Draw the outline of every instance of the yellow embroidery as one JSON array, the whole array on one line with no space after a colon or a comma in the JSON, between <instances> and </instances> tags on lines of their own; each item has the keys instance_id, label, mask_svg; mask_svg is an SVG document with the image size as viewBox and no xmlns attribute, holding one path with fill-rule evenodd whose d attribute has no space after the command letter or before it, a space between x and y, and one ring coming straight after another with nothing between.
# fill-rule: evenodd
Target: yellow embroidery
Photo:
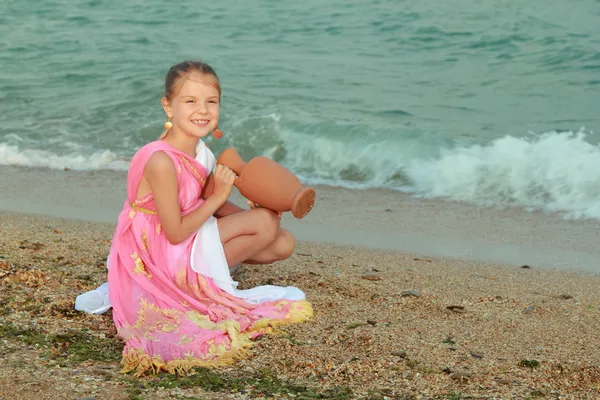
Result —
<instances>
[{"instance_id":1,"label":"yellow embroidery","mask_svg":"<svg viewBox=\"0 0 600 400\"><path fill-rule=\"evenodd\" d=\"M209 316L201 314L196 311L190 311L186 313L186 318L200 328L210 330L223 332L227 332L234 345L241 331L239 322L235 320L223 320L217 323L211 321ZM206 342L208 344L214 343L212 339Z\"/></svg>"},{"instance_id":2,"label":"yellow embroidery","mask_svg":"<svg viewBox=\"0 0 600 400\"><path fill-rule=\"evenodd\" d=\"M140 199L134 201L133 204L134 205L138 205L147 201L148 199L152 197L152 193L150 191L150 193Z\"/></svg>"},{"instance_id":3,"label":"yellow embroidery","mask_svg":"<svg viewBox=\"0 0 600 400\"><path fill-rule=\"evenodd\" d=\"M204 277L202 275L198 274L197 279L198 284L203 290L204 291L208 293L212 293L212 291L208 284L208 283Z\"/></svg>"},{"instance_id":4,"label":"yellow embroidery","mask_svg":"<svg viewBox=\"0 0 600 400\"><path fill-rule=\"evenodd\" d=\"M136 214L134 210L131 210L129 213L129 218L132 219L134 218Z\"/></svg>"},{"instance_id":5,"label":"yellow embroidery","mask_svg":"<svg viewBox=\"0 0 600 400\"><path fill-rule=\"evenodd\" d=\"M161 331L167 333L175 331L178 328L179 322L178 318L177 321L174 321L170 323L163 323L159 324L160 328Z\"/></svg>"},{"instance_id":6,"label":"yellow embroidery","mask_svg":"<svg viewBox=\"0 0 600 400\"><path fill-rule=\"evenodd\" d=\"M179 328L181 321L181 312L174 309L162 309L148 302L142 298L140 302L140 307L137 320L133 328L142 332L139 332L144 339L154 341L160 340L156 334L160 332L165 333L175 332ZM147 317L149 313L151 317ZM157 317L156 313L160 314Z\"/></svg>"},{"instance_id":7,"label":"yellow embroidery","mask_svg":"<svg viewBox=\"0 0 600 400\"><path fill-rule=\"evenodd\" d=\"M211 355L216 356L220 356L226 352L227 351L227 347L223 344L215 345L216 344L211 344L208 351Z\"/></svg>"},{"instance_id":8,"label":"yellow embroidery","mask_svg":"<svg viewBox=\"0 0 600 400\"><path fill-rule=\"evenodd\" d=\"M135 267L134 272L138 274L143 274L147 277L149 278L151 277L147 272L145 266L143 262L140 258L137 258L135 261Z\"/></svg>"},{"instance_id":9,"label":"yellow embroidery","mask_svg":"<svg viewBox=\"0 0 600 400\"><path fill-rule=\"evenodd\" d=\"M130 218L134 218L132 216L132 212L134 216L135 214L134 210L150 215L157 215L157 212L137 206L133 203L130 203L130 207L133 209L132 211L130 211Z\"/></svg>"},{"instance_id":10,"label":"yellow embroidery","mask_svg":"<svg viewBox=\"0 0 600 400\"><path fill-rule=\"evenodd\" d=\"M186 316L189 320L197 326L203 329L216 330L218 329L218 325L213 322L210 319L207 315L203 315L196 311L191 311L186 314Z\"/></svg>"},{"instance_id":11,"label":"yellow embroidery","mask_svg":"<svg viewBox=\"0 0 600 400\"><path fill-rule=\"evenodd\" d=\"M147 328L143 335L144 339L154 341L158 341L160 340L156 333L159 332L168 333L177 330L180 322L178 318L173 320L157 321L151 326Z\"/></svg>"},{"instance_id":12,"label":"yellow embroidery","mask_svg":"<svg viewBox=\"0 0 600 400\"><path fill-rule=\"evenodd\" d=\"M179 328L181 322L180 311L172 309L161 309L154 305L149 303L143 297L140 301L140 308L138 312L138 317L135 324L133 325L133 329L138 331L138 335L141 335L144 339L156 341L160 339L155 334L159 332L167 333L175 331ZM157 312L160 316L152 315L148 318L149 313L153 314Z\"/></svg>"},{"instance_id":13,"label":"yellow embroidery","mask_svg":"<svg viewBox=\"0 0 600 400\"><path fill-rule=\"evenodd\" d=\"M279 311L283 309L285 306L289 304L289 301L285 300L280 300L275 306L274 308Z\"/></svg>"},{"instance_id":14,"label":"yellow embroidery","mask_svg":"<svg viewBox=\"0 0 600 400\"><path fill-rule=\"evenodd\" d=\"M177 273L176 274L175 284L181 289L185 291L187 288L187 271L185 267L181 267Z\"/></svg>"},{"instance_id":15,"label":"yellow embroidery","mask_svg":"<svg viewBox=\"0 0 600 400\"><path fill-rule=\"evenodd\" d=\"M184 345L192 342L193 340L193 338L188 336L184 334L181 338L178 343L180 345Z\"/></svg>"},{"instance_id":16,"label":"yellow embroidery","mask_svg":"<svg viewBox=\"0 0 600 400\"><path fill-rule=\"evenodd\" d=\"M129 256L136 261L134 261L135 266L134 269L134 273L138 274L142 274L146 276L149 280L152 276L151 275L147 273L145 266L145 265L141 259L138 255L136 251Z\"/></svg>"},{"instance_id":17,"label":"yellow embroidery","mask_svg":"<svg viewBox=\"0 0 600 400\"><path fill-rule=\"evenodd\" d=\"M272 327L282 324L302 322L311 317L313 313L311 305L306 300L295 302L290 309L289 319L273 319L265 318L256 322L252 327L244 332L240 332L240 324L234 320L227 320L213 323L208 316L203 315L196 311L185 313L172 309L162 309L148 302L142 298L140 302L140 308L134 330L127 327L120 329L120 335L130 330L134 337L154 337L153 333L164 332L171 332L176 329L182 319L187 318L195 324L214 326L223 332L227 332L230 343L215 344L214 338L205 342L208 347L208 354L197 353L192 349L187 349L183 357L165 362L160 356L152 356L139 347L132 347L123 354L122 365L123 365L122 374L135 370L135 375L139 377L147 372L156 373L163 371L173 374L182 374L196 367L211 367L229 365L239 359L246 358L249 354L248 348L252 345L251 337L255 336L257 332L271 331ZM179 341L179 345L185 345L194 341L186 335L182 335ZM148 322L155 321L158 316L164 318L147 328ZM256 329L268 326L268 329Z\"/></svg>"},{"instance_id":18,"label":"yellow embroidery","mask_svg":"<svg viewBox=\"0 0 600 400\"><path fill-rule=\"evenodd\" d=\"M185 163L188 168L196 177L202 184L204 186L206 182L206 179L201 176L198 172L189 162L186 158L180 155L177 156Z\"/></svg>"},{"instance_id":19,"label":"yellow embroidery","mask_svg":"<svg viewBox=\"0 0 600 400\"><path fill-rule=\"evenodd\" d=\"M192 352L194 351L189 350L191 351L184 353L184 356L187 358L192 358L196 355Z\"/></svg>"},{"instance_id":20,"label":"yellow embroidery","mask_svg":"<svg viewBox=\"0 0 600 400\"><path fill-rule=\"evenodd\" d=\"M187 289L186 292L189 292L191 289L191 292L196 299L201 301L206 300L207 300L207 296L201 291L199 286L195 283L191 283L193 284L187 285Z\"/></svg>"},{"instance_id":21,"label":"yellow embroidery","mask_svg":"<svg viewBox=\"0 0 600 400\"><path fill-rule=\"evenodd\" d=\"M158 214L154 211L141 207L138 205L146 202L152 197L152 193L149 193L149 194L138 200L136 200L132 203L130 203L130 207L134 210L147 214L152 215L156 215ZM136 214L132 211L130 211L130 218L132 218Z\"/></svg>"},{"instance_id":22,"label":"yellow embroidery","mask_svg":"<svg viewBox=\"0 0 600 400\"><path fill-rule=\"evenodd\" d=\"M149 303L146 299L142 298L140 301L140 308L138 312L138 317L135 324L133 326L134 329L140 329L144 326L146 322L147 314L148 310L153 311L159 313L164 316L171 317L177 317L178 320L182 312L175 309L162 309L153 304Z\"/></svg>"},{"instance_id":23,"label":"yellow embroidery","mask_svg":"<svg viewBox=\"0 0 600 400\"><path fill-rule=\"evenodd\" d=\"M252 324L249 330L254 332L259 331L266 330L264 329L270 330L268 329L272 327L271 323L275 321L271 318L265 318L258 320Z\"/></svg>"},{"instance_id":24,"label":"yellow embroidery","mask_svg":"<svg viewBox=\"0 0 600 400\"><path fill-rule=\"evenodd\" d=\"M147 230L143 229L142 234L142 239L143 245L145 250L149 250L148 240L147 237L146 231Z\"/></svg>"},{"instance_id":25,"label":"yellow embroidery","mask_svg":"<svg viewBox=\"0 0 600 400\"><path fill-rule=\"evenodd\" d=\"M131 349L126 353L124 353L122 362L123 368L121 372L126 373L134 371L136 376L140 377L146 372L158 373L162 370L172 374L183 374L195 367L200 367L209 368L217 366L231 365L237 360L249 357L249 352L246 348L251 346L250 338L246 338L243 346L232 348L219 356L210 359L202 355L197 355L192 351L184 353L184 358L171 360L165 363L162 358L157 356L152 357L141 348L135 349Z\"/></svg>"}]
</instances>

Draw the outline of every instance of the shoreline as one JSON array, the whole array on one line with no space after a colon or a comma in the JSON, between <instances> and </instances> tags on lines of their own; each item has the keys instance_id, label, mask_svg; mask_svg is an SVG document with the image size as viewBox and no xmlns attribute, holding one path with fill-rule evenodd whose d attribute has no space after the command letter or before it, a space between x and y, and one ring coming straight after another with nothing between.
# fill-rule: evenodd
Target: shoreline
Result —
<instances>
[{"instance_id":1,"label":"shoreline","mask_svg":"<svg viewBox=\"0 0 600 400\"><path fill-rule=\"evenodd\" d=\"M299 241L295 254L287 260L264 266L243 265L233 274L242 289L264 284L299 286L315 308L315 317L304 323L282 327L279 335L268 335L255 342L250 357L231 366L200 373L197 378L154 376L137 379L119 374L120 345L115 335L111 314L91 315L74 311L75 296L106 281L105 261L113 229L112 224L0 211L0 337L5 347L0 353L0 392L13 399L72 399L67 396L124 399L187 398L253 399L276 396L287 397L349 399L450 398L529 397L594 398L600 395L600 350L595 344L600 325L600 276L583 272L537 268L525 269L509 265L431 257L423 258L417 254L352 246Z\"/></svg>"},{"instance_id":2,"label":"shoreline","mask_svg":"<svg viewBox=\"0 0 600 400\"><path fill-rule=\"evenodd\" d=\"M527 211L514 207L492 208L435 199L422 199L395 191L382 189L356 190L323 186L316 186L317 196L315 207L303 220L297 220L289 213L284 213L282 226L288 229L301 241L357 246L369 249L390 250L419 254L425 257L442 257L470 261L485 261L518 266L527 265L543 268L569 269L600 273L600 248L596 244L596 233L600 225L599 220L564 220L561 215ZM115 223L125 198L126 171L65 171L26 167L0 166L0 194L0 210L98 222ZM231 200L240 205L245 206L243 198L234 190Z\"/></svg>"}]
</instances>

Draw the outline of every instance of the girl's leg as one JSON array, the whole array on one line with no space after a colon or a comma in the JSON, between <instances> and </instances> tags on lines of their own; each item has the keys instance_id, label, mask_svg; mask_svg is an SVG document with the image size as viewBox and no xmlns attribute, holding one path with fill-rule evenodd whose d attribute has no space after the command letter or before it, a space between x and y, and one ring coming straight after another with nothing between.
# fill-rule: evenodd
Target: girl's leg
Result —
<instances>
[{"instance_id":1,"label":"girl's leg","mask_svg":"<svg viewBox=\"0 0 600 400\"><path fill-rule=\"evenodd\" d=\"M270 255L260 253L277 240L280 232L278 216L273 212L263 208L257 208L232 214L222 217L217 220L220 235L228 265L232 266L253 258L259 256L258 262L271 262L276 260L274 258L270 261L264 259Z\"/></svg>"},{"instance_id":2,"label":"girl's leg","mask_svg":"<svg viewBox=\"0 0 600 400\"><path fill-rule=\"evenodd\" d=\"M284 229L280 229L276 238L276 239L265 248L261 250L249 259L244 261L245 263L252 264L267 264L290 257L294 250L296 242L294 236L288 231Z\"/></svg>"}]
</instances>

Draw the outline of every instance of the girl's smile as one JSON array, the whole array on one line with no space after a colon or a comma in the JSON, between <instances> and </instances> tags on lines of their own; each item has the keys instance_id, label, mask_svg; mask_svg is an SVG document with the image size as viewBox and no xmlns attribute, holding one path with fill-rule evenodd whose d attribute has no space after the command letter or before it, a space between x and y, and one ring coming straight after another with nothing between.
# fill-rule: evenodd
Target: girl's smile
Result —
<instances>
[{"instance_id":1,"label":"girl's smile","mask_svg":"<svg viewBox=\"0 0 600 400\"><path fill-rule=\"evenodd\" d=\"M210 120L201 119L203 120L196 119L191 121L193 122L192 123L196 125L196 126L203 127L207 125L209 121Z\"/></svg>"},{"instance_id":2,"label":"girl's smile","mask_svg":"<svg viewBox=\"0 0 600 400\"><path fill-rule=\"evenodd\" d=\"M172 133L176 136L183 134L191 137L200 138L204 137L217 128L219 117L219 91L207 76L195 74L184 80L179 90L170 101L163 100L163 105L168 116L170 117L173 124Z\"/></svg>"}]
</instances>

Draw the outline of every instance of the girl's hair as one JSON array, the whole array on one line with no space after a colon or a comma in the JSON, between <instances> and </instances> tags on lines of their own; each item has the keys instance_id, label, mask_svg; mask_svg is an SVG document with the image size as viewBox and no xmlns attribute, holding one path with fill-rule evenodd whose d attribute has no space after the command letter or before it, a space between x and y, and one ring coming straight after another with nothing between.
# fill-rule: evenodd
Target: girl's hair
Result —
<instances>
[{"instance_id":1,"label":"girl's hair","mask_svg":"<svg viewBox=\"0 0 600 400\"><path fill-rule=\"evenodd\" d=\"M217 74L211 66L201 61L194 61L189 60L172 65L166 75L165 82L165 96L167 100L171 100L181 87L183 83L179 83L180 78L191 75L193 73L197 73L208 78L221 95L221 88Z\"/></svg>"}]
</instances>

